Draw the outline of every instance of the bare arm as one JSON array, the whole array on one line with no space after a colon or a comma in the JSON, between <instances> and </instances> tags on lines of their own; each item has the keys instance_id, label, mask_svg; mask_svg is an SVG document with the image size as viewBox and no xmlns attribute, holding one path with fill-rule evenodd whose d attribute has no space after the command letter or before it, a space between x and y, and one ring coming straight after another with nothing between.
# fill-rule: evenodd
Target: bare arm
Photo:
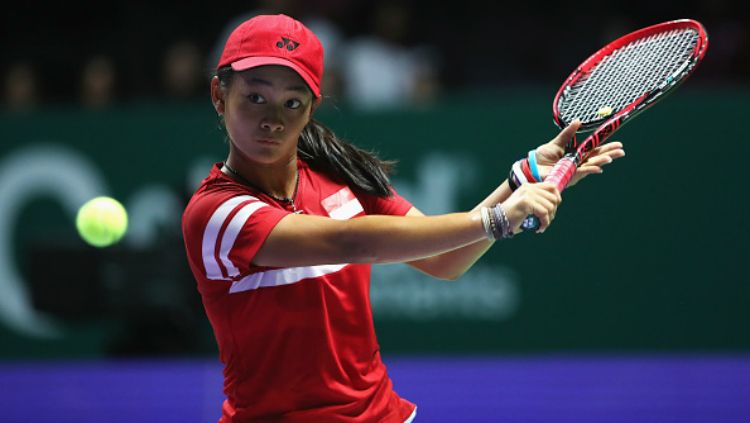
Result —
<instances>
[{"instance_id":1,"label":"bare arm","mask_svg":"<svg viewBox=\"0 0 750 423\"><path fill-rule=\"evenodd\" d=\"M454 280L458 278L471 268L476 261L493 245L492 241L484 239L479 241L449 252L430 257L409 262L408 264L427 274L440 279ZM592 151L584 162L578 168L569 186L573 185L588 175L602 172L602 167L625 155L620 142L611 142ZM580 126L580 122L575 122L564 129L552 140L536 149L541 174L544 179L552 167L563 155L565 146ZM483 207L491 207L498 203L503 203L511 196L512 192L506 179L498 188L472 210L476 211ZM419 216L424 215L414 207L407 215L412 216Z\"/></svg>"},{"instance_id":2,"label":"bare arm","mask_svg":"<svg viewBox=\"0 0 750 423\"><path fill-rule=\"evenodd\" d=\"M254 258L254 264L262 266L298 266L343 263L379 263L409 261L438 254L476 242L486 237L479 212L469 212L426 217L385 216L375 215L346 220L337 220L319 216L291 214L283 218L272 231Z\"/></svg>"},{"instance_id":3,"label":"bare arm","mask_svg":"<svg viewBox=\"0 0 750 423\"><path fill-rule=\"evenodd\" d=\"M485 254L494 243L488 239L484 238L476 242L454 250L438 255L408 262L409 265L429 275L440 279L453 280L457 279L472 267L475 262ZM490 207L503 202L510 196L512 192L506 180L493 192L473 209L472 212L477 212L483 207ZM422 212L413 207L407 214L407 216L424 216Z\"/></svg>"},{"instance_id":4,"label":"bare arm","mask_svg":"<svg viewBox=\"0 0 750 423\"><path fill-rule=\"evenodd\" d=\"M378 263L414 261L448 252L486 239L487 233L482 223L481 214L478 208L470 212L446 214L437 216L395 216L373 215L342 221L320 216L290 214L281 219L271 232L253 260L256 265L277 267L345 263ZM540 232L544 230L552 221L560 196L552 183L540 183L521 187L503 203L511 230L518 231L522 221L528 214L535 213L541 220ZM477 249L486 249L486 245L477 245ZM495 199L489 198L488 203Z\"/></svg>"}]
</instances>

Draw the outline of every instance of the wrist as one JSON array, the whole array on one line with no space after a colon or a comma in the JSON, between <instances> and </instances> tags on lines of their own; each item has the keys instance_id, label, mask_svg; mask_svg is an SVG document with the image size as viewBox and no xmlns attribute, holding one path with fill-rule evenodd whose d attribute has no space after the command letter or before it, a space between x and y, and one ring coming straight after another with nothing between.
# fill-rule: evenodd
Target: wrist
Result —
<instances>
[{"instance_id":1,"label":"wrist","mask_svg":"<svg viewBox=\"0 0 750 423\"><path fill-rule=\"evenodd\" d=\"M536 183L540 181L536 179L535 179L530 168L530 167L528 159L524 159L520 161L520 163L521 171L528 181L530 183Z\"/></svg>"},{"instance_id":2,"label":"wrist","mask_svg":"<svg viewBox=\"0 0 750 423\"><path fill-rule=\"evenodd\" d=\"M528 152L527 159L529 169L533 178L537 183L543 181L539 172L536 155L536 149L533 149Z\"/></svg>"},{"instance_id":3,"label":"wrist","mask_svg":"<svg viewBox=\"0 0 750 423\"><path fill-rule=\"evenodd\" d=\"M482 207L480 211L483 227L486 235L489 240L494 241L500 239L510 239L513 235L511 227L504 209L500 203L492 207Z\"/></svg>"},{"instance_id":4,"label":"wrist","mask_svg":"<svg viewBox=\"0 0 750 423\"><path fill-rule=\"evenodd\" d=\"M512 192L516 190L522 185L528 183L535 183L540 181L534 178L530 169L528 159L520 159L513 164L508 176L508 184Z\"/></svg>"}]
</instances>

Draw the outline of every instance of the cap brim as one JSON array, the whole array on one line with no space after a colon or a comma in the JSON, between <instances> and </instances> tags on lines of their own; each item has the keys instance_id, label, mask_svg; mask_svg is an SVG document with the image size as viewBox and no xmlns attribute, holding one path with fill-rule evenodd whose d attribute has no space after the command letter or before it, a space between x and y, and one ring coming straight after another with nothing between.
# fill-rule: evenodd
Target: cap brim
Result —
<instances>
[{"instance_id":1,"label":"cap brim","mask_svg":"<svg viewBox=\"0 0 750 423\"><path fill-rule=\"evenodd\" d=\"M267 56L269 57L251 57L239 60L230 64L234 71L242 71L261 66L272 65L278 65L288 67L295 71L305 82L311 90L316 98L320 96L320 89L311 76L303 69L289 60L283 58Z\"/></svg>"}]
</instances>

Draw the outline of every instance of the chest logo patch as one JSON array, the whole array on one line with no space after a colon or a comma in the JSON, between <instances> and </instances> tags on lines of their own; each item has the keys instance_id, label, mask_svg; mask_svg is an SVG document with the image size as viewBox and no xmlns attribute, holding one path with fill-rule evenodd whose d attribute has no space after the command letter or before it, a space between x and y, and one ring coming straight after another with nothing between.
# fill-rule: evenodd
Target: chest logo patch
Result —
<instances>
[{"instance_id":1,"label":"chest logo patch","mask_svg":"<svg viewBox=\"0 0 750 423\"><path fill-rule=\"evenodd\" d=\"M331 218L341 220L349 219L359 214L365 212L361 204L353 193L348 187L345 187L322 200L321 204Z\"/></svg>"}]
</instances>

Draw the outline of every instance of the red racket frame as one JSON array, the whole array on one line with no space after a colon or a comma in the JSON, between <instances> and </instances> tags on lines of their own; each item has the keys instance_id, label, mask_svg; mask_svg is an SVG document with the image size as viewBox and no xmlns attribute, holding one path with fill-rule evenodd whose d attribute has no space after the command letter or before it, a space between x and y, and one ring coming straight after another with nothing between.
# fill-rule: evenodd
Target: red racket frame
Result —
<instances>
[{"instance_id":1,"label":"red racket frame","mask_svg":"<svg viewBox=\"0 0 750 423\"><path fill-rule=\"evenodd\" d=\"M608 44L589 57L570 74L558 91L553 102L553 117L556 124L562 129L571 123L561 119L558 107L562 95L581 78L588 74L602 59L618 49L638 39L671 30L687 28L696 30L699 34L698 40L690 58L683 67L656 88L645 93L629 105L618 112L612 117L585 123L578 131L584 131L598 125L597 129L580 143L575 142L575 137L569 148L569 152L557 162L544 182L553 182L559 191L563 191L574 174L578 165L584 160L586 154L598 146L630 119L654 104L665 94L678 86L690 76L705 55L708 45L708 36L702 24L692 19L680 19L661 23L638 30L623 36ZM538 229L538 219L534 216L529 216L523 224L524 231Z\"/></svg>"}]
</instances>

